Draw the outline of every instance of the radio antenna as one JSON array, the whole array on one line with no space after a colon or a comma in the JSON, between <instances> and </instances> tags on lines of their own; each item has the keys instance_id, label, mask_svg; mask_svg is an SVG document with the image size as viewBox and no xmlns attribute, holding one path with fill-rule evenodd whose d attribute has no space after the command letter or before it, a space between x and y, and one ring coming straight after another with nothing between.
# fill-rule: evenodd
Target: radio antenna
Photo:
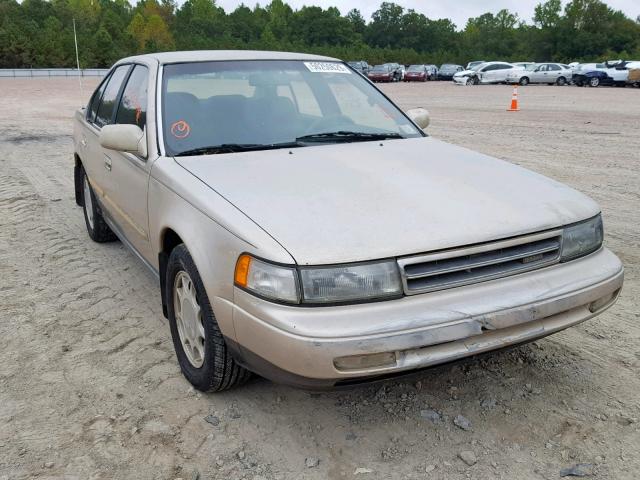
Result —
<instances>
[{"instance_id":1,"label":"radio antenna","mask_svg":"<svg viewBox=\"0 0 640 480\"><path fill-rule=\"evenodd\" d=\"M78 73L79 77L80 92L83 102L84 100L83 88L82 79L82 72L80 68L78 48L76 29L75 18L73 18L74 41L75 45L76 60Z\"/></svg>"}]
</instances>

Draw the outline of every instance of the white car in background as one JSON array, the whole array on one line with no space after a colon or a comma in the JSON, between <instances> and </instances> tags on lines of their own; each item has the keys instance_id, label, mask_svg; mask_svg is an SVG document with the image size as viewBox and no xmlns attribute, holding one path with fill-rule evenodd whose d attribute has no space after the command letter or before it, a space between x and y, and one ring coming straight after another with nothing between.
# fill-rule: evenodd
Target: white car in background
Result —
<instances>
[{"instance_id":1,"label":"white car in background","mask_svg":"<svg viewBox=\"0 0 640 480\"><path fill-rule=\"evenodd\" d=\"M629 74L629 70L634 69L640 69L640 61L621 61L613 63L608 62L604 65L607 67L605 70L607 74L611 79L613 86L625 86L628 82Z\"/></svg>"},{"instance_id":2,"label":"white car in background","mask_svg":"<svg viewBox=\"0 0 640 480\"><path fill-rule=\"evenodd\" d=\"M555 84L560 86L565 85L571 81L572 77L572 70L565 65L557 63L538 63L527 66L524 70L511 71L508 75L508 83L518 83L521 85L526 85L530 83L545 83L551 85Z\"/></svg>"},{"instance_id":3,"label":"white car in background","mask_svg":"<svg viewBox=\"0 0 640 480\"><path fill-rule=\"evenodd\" d=\"M477 65L468 70L466 70L456 73L453 78L455 83L465 85L492 84L501 83L505 83L510 72L514 71L523 70L523 68L506 62L492 61Z\"/></svg>"}]
</instances>

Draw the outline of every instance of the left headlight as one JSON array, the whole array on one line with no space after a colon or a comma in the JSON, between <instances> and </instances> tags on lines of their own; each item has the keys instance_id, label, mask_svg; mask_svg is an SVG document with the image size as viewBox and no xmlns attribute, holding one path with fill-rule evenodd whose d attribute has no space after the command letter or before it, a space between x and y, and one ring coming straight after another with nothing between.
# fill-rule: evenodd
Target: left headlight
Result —
<instances>
[{"instance_id":1,"label":"left headlight","mask_svg":"<svg viewBox=\"0 0 640 480\"><path fill-rule=\"evenodd\" d=\"M599 249L603 242L603 224L600 214L588 220L565 228L563 231L562 251L561 260L566 261L572 260L589 254Z\"/></svg>"}]
</instances>

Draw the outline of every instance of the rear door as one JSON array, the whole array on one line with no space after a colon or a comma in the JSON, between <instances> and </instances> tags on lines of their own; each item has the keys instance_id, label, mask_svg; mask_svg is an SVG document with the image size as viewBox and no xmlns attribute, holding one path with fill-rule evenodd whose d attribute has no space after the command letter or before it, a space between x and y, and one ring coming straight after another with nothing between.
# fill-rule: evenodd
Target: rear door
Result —
<instances>
[{"instance_id":1,"label":"rear door","mask_svg":"<svg viewBox=\"0 0 640 480\"><path fill-rule=\"evenodd\" d=\"M504 63L494 64L493 77L493 82L502 83L507 81L507 74L513 67L512 65Z\"/></svg>"},{"instance_id":2,"label":"rear door","mask_svg":"<svg viewBox=\"0 0 640 480\"><path fill-rule=\"evenodd\" d=\"M146 260L152 263L151 253L148 230L148 221L147 198L149 171L151 161L136 154L111 150L105 150L111 161L111 168L110 173L113 180L113 187L110 192L115 219L127 240L136 251ZM133 124L146 131L146 118L150 77L148 67L140 64L134 64L119 98L114 117L114 124Z\"/></svg>"},{"instance_id":3,"label":"rear door","mask_svg":"<svg viewBox=\"0 0 640 480\"><path fill-rule=\"evenodd\" d=\"M562 71L562 70L560 66L556 64L548 64L547 67L548 71L548 75L547 79L549 83L553 82L553 83L557 82L558 79Z\"/></svg>"}]
</instances>

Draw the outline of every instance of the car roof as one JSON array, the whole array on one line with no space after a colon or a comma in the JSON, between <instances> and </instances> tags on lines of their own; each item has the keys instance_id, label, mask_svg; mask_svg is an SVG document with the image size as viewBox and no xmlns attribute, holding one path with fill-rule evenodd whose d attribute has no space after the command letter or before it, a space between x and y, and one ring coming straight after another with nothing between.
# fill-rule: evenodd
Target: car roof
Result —
<instances>
[{"instance_id":1,"label":"car roof","mask_svg":"<svg viewBox=\"0 0 640 480\"><path fill-rule=\"evenodd\" d=\"M191 51L160 52L128 57L121 60L117 63L139 60L154 60L161 64L182 63L210 61L273 60L296 60L319 61L341 61L337 58L301 53L269 51L233 50L197 50Z\"/></svg>"}]
</instances>

